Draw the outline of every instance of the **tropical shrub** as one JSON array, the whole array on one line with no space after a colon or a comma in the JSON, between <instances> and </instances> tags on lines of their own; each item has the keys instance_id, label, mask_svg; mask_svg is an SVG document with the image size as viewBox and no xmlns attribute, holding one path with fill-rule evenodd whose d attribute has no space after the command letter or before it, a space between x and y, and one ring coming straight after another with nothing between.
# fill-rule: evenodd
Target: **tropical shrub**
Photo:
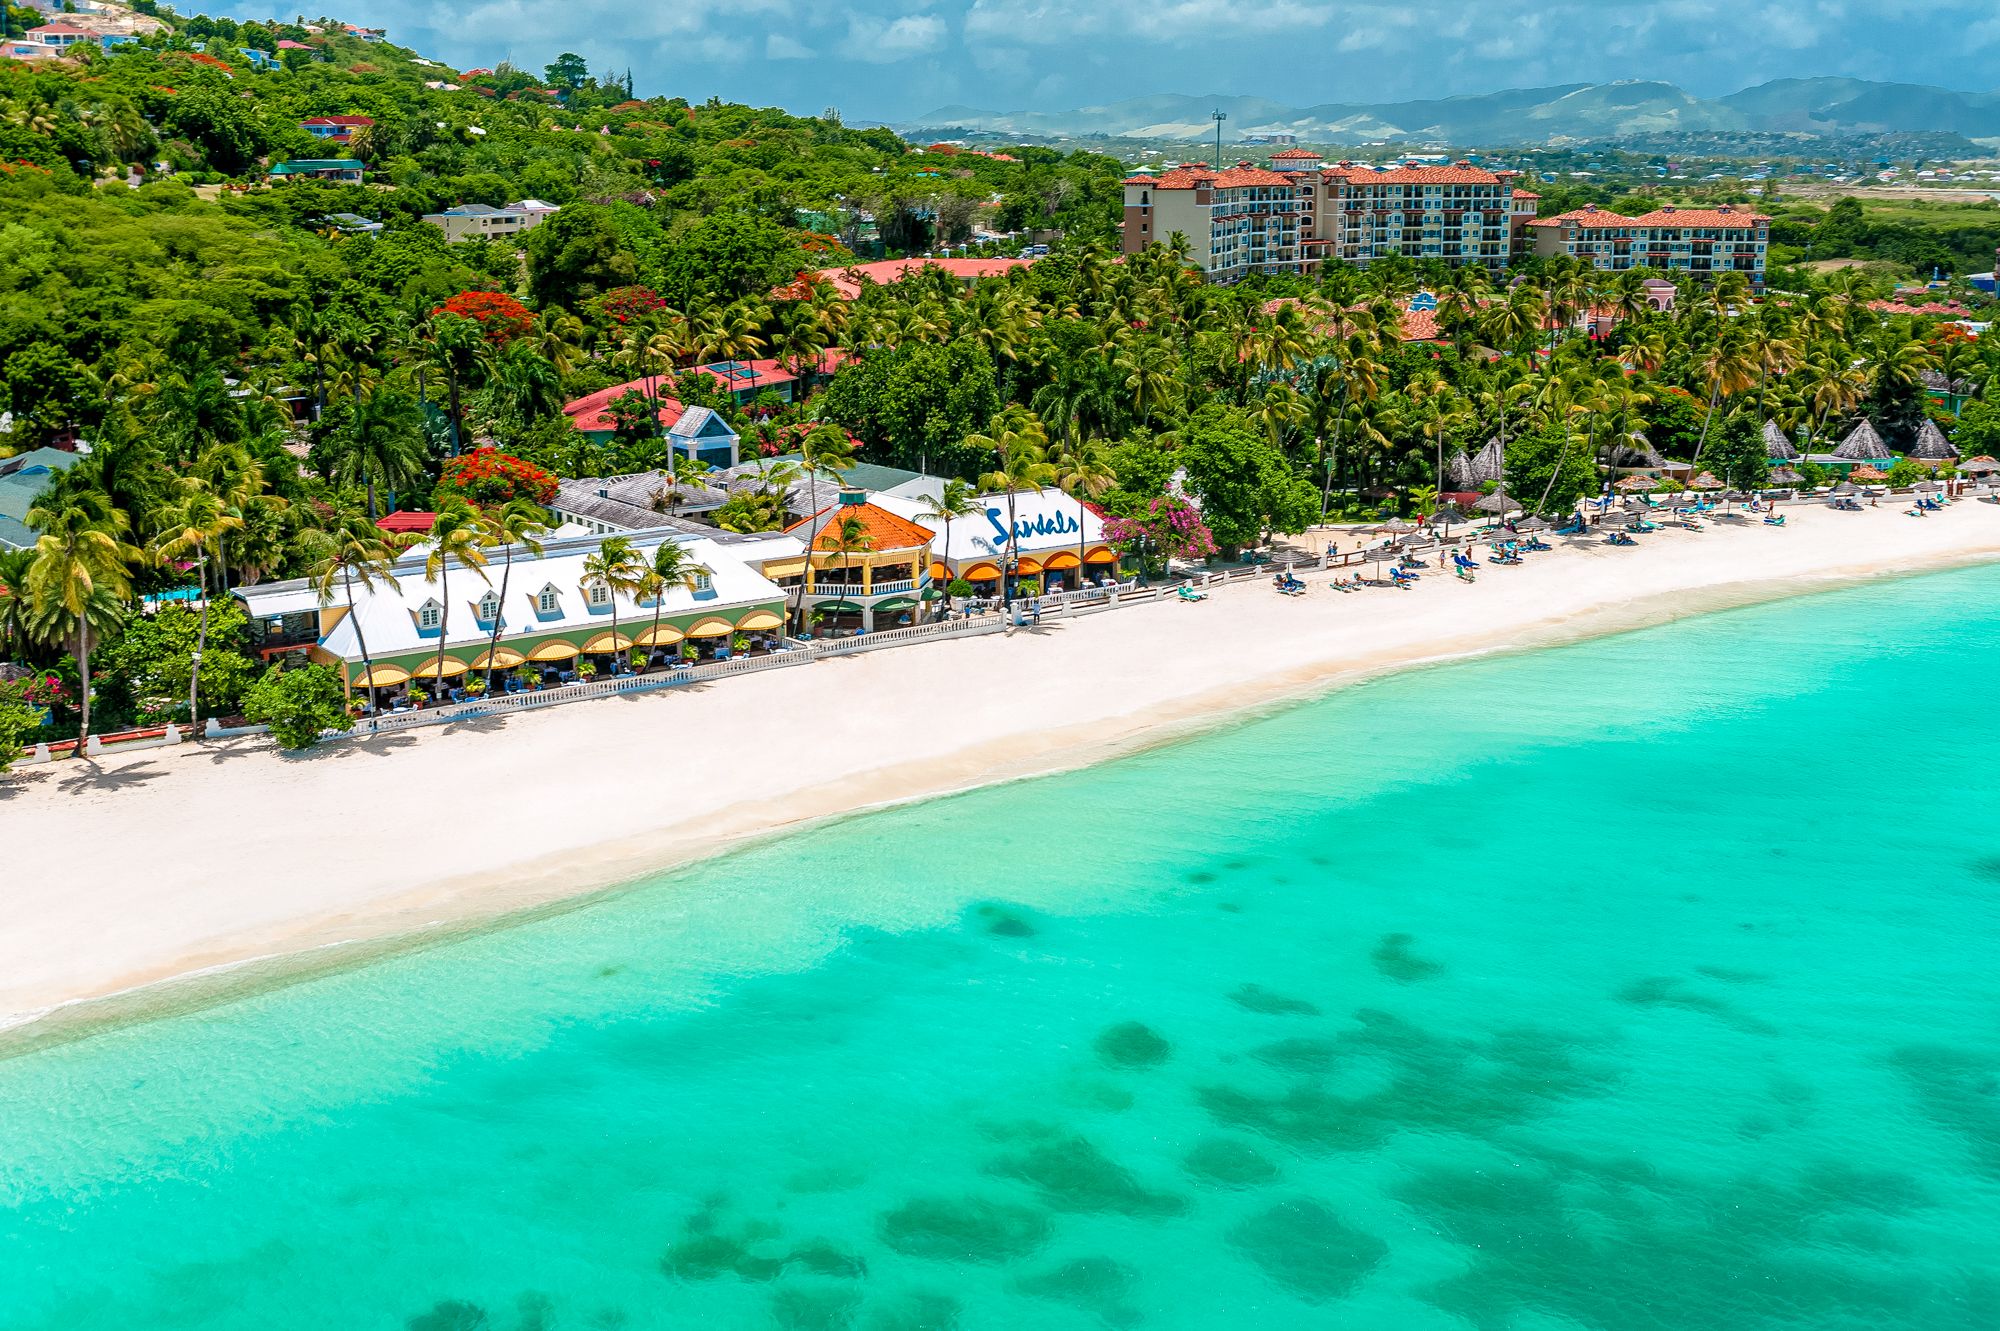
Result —
<instances>
[{"instance_id":1,"label":"tropical shrub","mask_svg":"<svg viewBox=\"0 0 2000 1331\"><path fill-rule=\"evenodd\" d=\"M489 342L501 346L530 330L534 324L533 314L520 301L502 293L466 290L432 309L432 314L448 313L472 320L478 324Z\"/></svg>"},{"instance_id":2,"label":"tropical shrub","mask_svg":"<svg viewBox=\"0 0 2000 1331\"><path fill-rule=\"evenodd\" d=\"M483 446L444 464L437 492L440 501L449 496L460 496L478 507L498 507L518 498L544 504L554 497L559 483L554 475L524 460L498 451L490 446Z\"/></svg>"},{"instance_id":3,"label":"tropical shrub","mask_svg":"<svg viewBox=\"0 0 2000 1331\"><path fill-rule=\"evenodd\" d=\"M331 668L317 664L298 667L273 666L244 696L244 716L253 723L265 725L279 745L289 750L305 749L316 743L325 730L346 731L353 728L340 679Z\"/></svg>"}]
</instances>

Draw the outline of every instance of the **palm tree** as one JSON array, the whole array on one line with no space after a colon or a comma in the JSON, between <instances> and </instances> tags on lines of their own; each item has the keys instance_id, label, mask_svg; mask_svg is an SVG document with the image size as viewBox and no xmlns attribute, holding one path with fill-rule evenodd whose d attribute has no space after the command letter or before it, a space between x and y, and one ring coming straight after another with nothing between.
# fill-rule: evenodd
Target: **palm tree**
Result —
<instances>
[{"instance_id":1,"label":"palm tree","mask_svg":"<svg viewBox=\"0 0 2000 1331\"><path fill-rule=\"evenodd\" d=\"M347 437L330 471L330 478L338 484L363 486L370 520L379 516L377 498L378 485L393 493L416 487L426 475L426 459L419 428L419 408L405 391L385 386L356 397L354 410L348 424Z\"/></svg>"},{"instance_id":2,"label":"palm tree","mask_svg":"<svg viewBox=\"0 0 2000 1331\"><path fill-rule=\"evenodd\" d=\"M419 335L417 346L420 363L441 373L446 381L452 456L463 452L463 393L490 358L490 345L479 322L445 311L435 314L427 321Z\"/></svg>"},{"instance_id":3,"label":"palm tree","mask_svg":"<svg viewBox=\"0 0 2000 1331\"><path fill-rule=\"evenodd\" d=\"M495 510L477 514L480 542L486 549L500 549L503 561L503 574L499 592L499 607L493 618L487 655L486 690L491 693L499 640L503 627L515 547L520 546L539 559L543 550L541 538L551 530L544 520L543 510L528 500L517 498Z\"/></svg>"},{"instance_id":4,"label":"palm tree","mask_svg":"<svg viewBox=\"0 0 2000 1331\"><path fill-rule=\"evenodd\" d=\"M337 510L327 522L307 537L308 576L322 606L332 604L336 585L343 592L364 667L363 676L374 689L372 662L355 599L355 583L372 592L379 585L395 588L400 585L393 572L400 543L380 530L364 513L350 508Z\"/></svg>"},{"instance_id":5,"label":"palm tree","mask_svg":"<svg viewBox=\"0 0 2000 1331\"><path fill-rule=\"evenodd\" d=\"M1101 497L1117 486L1117 475L1110 465L1108 450L1098 441L1087 440L1059 448L1052 461L1054 484L1078 502L1078 560L1076 583L1078 590L1083 586L1087 541L1085 536L1089 516L1088 501Z\"/></svg>"},{"instance_id":6,"label":"palm tree","mask_svg":"<svg viewBox=\"0 0 2000 1331\"><path fill-rule=\"evenodd\" d=\"M1018 561L1018 523L1016 519L1016 495L1023 492L1040 492L1054 477L1054 468L1045 460L1049 441L1040 419L1032 412L1017 406L1006 409L997 420L998 429L992 436L974 435L964 440L968 447L993 450L997 455L998 468L981 476L978 483L987 491L1005 491L1008 505L1008 533L1006 561L1002 573L1003 598L1010 609L1013 597L1013 570Z\"/></svg>"},{"instance_id":7,"label":"palm tree","mask_svg":"<svg viewBox=\"0 0 2000 1331\"><path fill-rule=\"evenodd\" d=\"M1176 375L1177 365L1173 353L1158 339L1147 337L1134 340L1117 355L1113 363L1113 369L1123 376L1122 383L1129 394L1132 407L1138 412L1142 423L1150 428L1154 416L1164 409L1171 407L1178 398L1180 385Z\"/></svg>"},{"instance_id":8,"label":"palm tree","mask_svg":"<svg viewBox=\"0 0 2000 1331\"><path fill-rule=\"evenodd\" d=\"M950 537L951 523L956 519L969 516L980 511L975 486L956 478L946 481L939 493L917 517L925 525L942 524L943 539L942 555L948 558L951 546Z\"/></svg>"},{"instance_id":9,"label":"palm tree","mask_svg":"<svg viewBox=\"0 0 2000 1331\"><path fill-rule=\"evenodd\" d=\"M650 567L641 576L641 594L653 600L654 615L650 646L658 645L664 590L677 586L696 587L700 576L711 572L707 567L693 560L683 545L675 540L665 540L655 549Z\"/></svg>"},{"instance_id":10,"label":"palm tree","mask_svg":"<svg viewBox=\"0 0 2000 1331\"><path fill-rule=\"evenodd\" d=\"M129 566L143 556L122 538L130 526L129 518L99 494L83 492L51 504L39 502L27 514L27 524L39 532L25 581L28 598L48 637L73 637L80 682L80 726L77 744L80 753L89 735L92 688L88 664L92 640L119 620L131 593Z\"/></svg>"},{"instance_id":11,"label":"palm tree","mask_svg":"<svg viewBox=\"0 0 2000 1331\"><path fill-rule=\"evenodd\" d=\"M200 593L197 644L191 658L189 697L190 728L198 727L198 686L206 642L211 594L208 576L209 550L220 542L228 531L242 529L243 519L227 510L218 495L203 481L192 477L182 478L180 498L159 516L160 528L153 540L151 554L160 563L168 563L192 556L196 563ZM226 568L218 579L217 592L226 594Z\"/></svg>"},{"instance_id":12,"label":"palm tree","mask_svg":"<svg viewBox=\"0 0 2000 1331\"><path fill-rule=\"evenodd\" d=\"M811 481L811 517L821 512L816 495L819 476L826 475L837 483L839 478L854 462L855 444L845 431L835 425L823 423L812 430L802 440L800 448L802 463Z\"/></svg>"},{"instance_id":13,"label":"palm tree","mask_svg":"<svg viewBox=\"0 0 2000 1331\"><path fill-rule=\"evenodd\" d=\"M427 536L430 548L425 565L426 580L438 582L441 611L434 686L441 692L444 687L444 661L449 628L450 599L448 581L450 562L455 558L462 567L475 571L490 585L490 579L485 572L488 562L481 543L483 529L479 513L461 499L445 504L436 515Z\"/></svg>"},{"instance_id":14,"label":"palm tree","mask_svg":"<svg viewBox=\"0 0 2000 1331\"><path fill-rule=\"evenodd\" d=\"M647 574L647 567L637 554L629 537L608 536L602 539L599 549L584 559L582 583L586 589L601 588L605 591L610 610L612 627L611 636L613 654L621 652L617 598L620 593L636 597L640 592Z\"/></svg>"},{"instance_id":15,"label":"palm tree","mask_svg":"<svg viewBox=\"0 0 2000 1331\"><path fill-rule=\"evenodd\" d=\"M845 507L824 531L831 531L829 550L841 556L843 597L849 595L852 587L851 576L851 558L855 554L872 550L873 540L864 521Z\"/></svg>"}]
</instances>

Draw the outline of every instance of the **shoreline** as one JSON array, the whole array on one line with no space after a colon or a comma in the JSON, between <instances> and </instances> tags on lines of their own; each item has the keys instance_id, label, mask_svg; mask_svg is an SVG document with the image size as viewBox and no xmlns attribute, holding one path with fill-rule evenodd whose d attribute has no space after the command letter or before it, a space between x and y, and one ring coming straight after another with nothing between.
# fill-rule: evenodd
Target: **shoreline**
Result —
<instances>
[{"instance_id":1,"label":"shoreline","mask_svg":"<svg viewBox=\"0 0 2000 1331\"><path fill-rule=\"evenodd\" d=\"M1485 570L1474 588L1434 574L1413 592L1332 593L1317 572L1305 599L1275 598L1260 579L1218 590L1200 607L1159 602L1009 634L868 654L719 683L691 697L608 699L420 736L348 742L342 754L289 758L241 742L176 755L175 771L121 778L158 760L159 751L130 755L69 779L0 789L0 817L25 810L16 858L28 866L31 897L0 949L0 999L0 1057L85 1036L104 1026L187 1011L587 902L770 838L911 801L1074 770L1190 738L1384 675L1500 653L1540 649L1801 595L2000 560L2000 515L1971 502L1918 522L1889 510L1863 517L1814 512L1785 532L1719 525L1704 533L1660 532L1638 550L1561 547L1521 568ZM627 797L605 824L620 834L587 839L543 834L540 845L493 856L520 810L587 819L594 796L622 793L602 772L578 779L557 760L604 743L687 739L694 722L751 750L787 729L811 745L819 704L845 709L839 740L875 735L874 764L801 758L762 792L726 780L673 818L671 805ZM406 764L478 784L503 762L538 744L547 750L522 799L446 833L428 858L484 854L493 862L469 872L416 874L395 883L396 851L376 840L343 863L342 817L314 809ZM75 869L63 833L88 823L60 787L76 786L84 804L153 832L171 831L183 782L232 805L275 824L234 843L207 831L193 854L156 856L163 883L82 882L34 900L36 877ZM1059 723L1042 729L1005 699L985 701L960 744L928 734L905 713L868 727L864 701L939 687L950 664L977 682L1015 687L1053 656L1120 673L1153 664L1167 646L1191 656L1164 682L1142 673L1113 679L1141 697L1123 710L1097 679L1065 678ZM315 845L310 898L277 908L257 888L286 881L258 871L269 845L311 836L315 824L333 834ZM1311 624L1248 665L1202 629L1239 627L1247 639L1289 621ZM430 784L441 811L470 815L480 792ZM1744 577L1729 552L1771 555L1764 575ZM118 916L108 956L90 956L94 930ZM411 833L425 835L425 813L405 791ZM292 808L258 807L262 795L300 797ZM734 760L747 767L774 761L755 753Z\"/></svg>"}]
</instances>

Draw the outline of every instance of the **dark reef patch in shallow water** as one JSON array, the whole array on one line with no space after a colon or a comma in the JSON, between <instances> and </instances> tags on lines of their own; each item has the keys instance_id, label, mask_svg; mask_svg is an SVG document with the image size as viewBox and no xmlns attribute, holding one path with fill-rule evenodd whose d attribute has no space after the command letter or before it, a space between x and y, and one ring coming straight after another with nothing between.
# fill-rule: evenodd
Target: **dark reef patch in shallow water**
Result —
<instances>
[{"instance_id":1,"label":"dark reef patch in shallow water","mask_svg":"<svg viewBox=\"0 0 2000 1331\"><path fill-rule=\"evenodd\" d=\"M1016 1281L1014 1287L1021 1293L1070 1305L1091 1314L1104 1324L1116 1328L1132 1327L1144 1319L1126 1301L1137 1279L1132 1269L1108 1257L1094 1256L1077 1259L1050 1270L1025 1276Z\"/></svg>"},{"instance_id":2,"label":"dark reef patch in shallow water","mask_svg":"<svg viewBox=\"0 0 2000 1331\"><path fill-rule=\"evenodd\" d=\"M1338 1046L1334 1040L1325 1038L1297 1037L1259 1046L1249 1051L1252 1058L1293 1074L1301 1076L1322 1076L1334 1070Z\"/></svg>"},{"instance_id":3,"label":"dark reef patch in shallow water","mask_svg":"<svg viewBox=\"0 0 2000 1331\"><path fill-rule=\"evenodd\" d=\"M778 1241L784 1237L783 1227L769 1222L748 1221L731 1231L720 1224L724 1205L720 1199L711 1199L683 1223L684 1236L667 1250L659 1264L663 1273L678 1280L701 1282L732 1275L747 1282L769 1282L794 1269L820 1276L858 1279L866 1276L866 1260L817 1237L788 1246Z\"/></svg>"},{"instance_id":4,"label":"dark reef patch in shallow water","mask_svg":"<svg viewBox=\"0 0 2000 1331\"><path fill-rule=\"evenodd\" d=\"M1890 1057L1890 1064L1906 1079L1925 1115L1960 1141L1974 1167L1990 1178L2000 1178L2000 1059L1966 1050L1932 1045L1915 1045L1898 1048Z\"/></svg>"},{"instance_id":5,"label":"dark reef patch in shallow water","mask_svg":"<svg viewBox=\"0 0 2000 1331\"><path fill-rule=\"evenodd\" d=\"M1258 1186L1275 1181L1280 1173L1276 1165L1250 1145L1234 1138L1209 1137L1196 1144L1183 1158L1183 1167L1190 1176L1212 1186L1235 1189Z\"/></svg>"},{"instance_id":6,"label":"dark reef patch in shallow water","mask_svg":"<svg viewBox=\"0 0 2000 1331\"><path fill-rule=\"evenodd\" d=\"M986 1166L987 1173L1027 1183L1037 1189L1046 1205L1055 1211L1073 1213L1112 1213L1148 1219L1179 1214L1186 1206L1184 1198L1146 1188L1131 1172L1108 1157L1091 1142L1079 1136L1064 1134L991 1159Z\"/></svg>"},{"instance_id":7,"label":"dark reef patch in shallow water","mask_svg":"<svg viewBox=\"0 0 2000 1331\"><path fill-rule=\"evenodd\" d=\"M438 1303L428 1310L409 1319L406 1324L410 1331L484 1331L492 1325L482 1306L461 1300L446 1300Z\"/></svg>"},{"instance_id":8,"label":"dark reef patch in shallow water","mask_svg":"<svg viewBox=\"0 0 2000 1331\"><path fill-rule=\"evenodd\" d=\"M1975 876L1991 881L2000 882L2000 855L1992 855L1973 859L1967 863L1968 870Z\"/></svg>"},{"instance_id":9,"label":"dark reef patch in shallow water","mask_svg":"<svg viewBox=\"0 0 2000 1331\"><path fill-rule=\"evenodd\" d=\"M785 1285L773 1290L771 1306L774 1323L782 1331L846 1331L852 1324L861 1304L861 1292L850 1287Z\"/></svg>"},{"instance_id":10,"label":"dark reef patch in shallow water","mask_svg":"<svg viewBox=\"0 0 2000 1331\"><path fill-rule=\"evenodd\" d=\"M1562 1100L1601 1092L1612 1081L1610 1072L1580 1059L1576 1040L1535 1028L1506 1029L1481 1039L1437 1036L1388 1013L1365 1009L1355 1015L1356 1024L1326 1042L1327 1048L1297 1047L1292 1084L1278 1092L1219 1084L1197 1088L1198 1101L1217 1124L1267 1137L1303 1151L1372 1150L1398 1130L1456 1132L1481 1135L1528 1120ZM1373 1089L1344 1094L1328 1088L1313 1062L1324 1059L1323 1067L1374 1072ZM1261 1048L1258 1056L1269 1061L1273 1052L1297 1041Z\"/></svg>"},{"instance_id":11,"label":"dark reef patch in shallow water","mask_svg":"<svg viewBox=\"0 0 2000 1331\"><path fill-rule=\"evenodd\" d=\"M1312 1198L1284 1200L1246 1219L1228 1232L1228 1241L1264 1271L1269 1278L1302 1300L1319 1303L1348 1296L1388 1253L1388 1246L1382 1239L1346 1224L1329 1208Z\"/></svg>"},{"instance_id":12,"label":"dark reef patch in shallow water","mask_svg":"<svg viewBox=\"0 0 2000 1331\"><path fill-rule=\"evenodd\" d=\"M1414 937L1406 933L1391 933L1383 936L1371 953L1371 961L1379 973L1400 983L1412 983L1436 978L1445 972L1443 964L1417 956L1413 951Z\"/></svg>"},{"instance_id":13,"label":"dark reef patch in shallow water","mask_svg":"<svg viewBox=\"0 0 2000 1331\"><path fill-rule=\"evenodd\" d=\"M1696 972L1705 977L1732 984L1745 984L1768 983L1772 977L1768 973L1738 969L1716 965L1702 965L1695 968Z\"/></svg>"},{"instance_id":14,"label":"dark reef patch in shallow water","mask_svg":"<svg viewBox=\"0 0 2000 1331\"><path fill-rule=\"evenodd\" d=\"M1015 1260L1031 1253L1048 1240L1051 1226L1047 1215L1038 1210L985 1197L967 1196L917 1197L882 1215L878 1229L884 1244L903 1255L930 1260L994 1264Z\"/></svg>"},{"instance_id":15,"label":"dark reef patch in shallow water","mask_svg":"<svg viewBox=\"0 0 2000 1331\"><path fill-rule=\"evenodd\" d=\"M1230 1001L1247 1010L1267 1015L1285 1015L1320 1016L1320 1009L1311 1002L1269 990L1260 985L1245 983L1227 995Z\"/></svg>"},{"instance_id":16,"label":"dark reef patch in shallow water","mask_svg":"<svg viewBox=\"0 0 2000 1331\"><path fill-rule=\"evenodd\" d=\"M1970 1331L1983 1324L1966 1299L1981 1299L1972 1280L1952 1289L1881 1274L1907 1268L1880 1219L1923 1204L1923 1195L1901 1176L1824 1163L1810 1165L1791 1178L1667 1178L1643 1162L1527 1145L1489 1167L1420 1169L1398 1189L1399 1198L1463 1249L1466 1270L1418 1292L1433 1304L1479 1328L1507 1328L1529 1313L1598 1331L1683 1331L1687 1328L1918 1327Z\"/></svg>"},{"instance_id":17,"label":"dark reef patch in shallow water","mask_svg":"<svg viewBox=\"0 0 2000 1331\"><path fill-rule=\"evenodd\" d=\"M978 906L975 913L982 919L984 931L993 936L1015 938L1035 937L1039 931L1022 912L1014 908L994 903L985 903Z\"/></svg>"},{"instance_id":18,"label":"dark reef patch in shallow water","mask_svg":"<svg viewBox=\"0 0 2000 1331\"><path fill-rule=\"evenodd\" d=\"M1617 993L1618 1000L1635 1006L1674 1008L1707 1016L1746 1034L1773 1035L1778 1032L1771 1025L1745 1013L1728 1002L1690 990L1682 980L1674 977L1647 977L1628 985Z\"/></svg>"},{"instance_id":19,"label":"dark reef patch in shallow water","mask_svg":"<svg viewBox=\"0 0 2000 1331\"><path fill-rule=\"evenodd\" d=\"M958 1331L960 1306L956 1298L926 1290L893 1295L871 1307L863 1322L864 1331Z\"/></svg>"},{"instance_id":20,"label":"dark reef patch in shallow water","mask_svg":"<svg viewBox=\"0 0 2000 1331\"><path fill-rule=\"evenodd\" d=\"M1148 1026L1138 1021L1127 1021L1105 1028L1095 1039L1094 1048L1100 1059L1110 1066L1126 1069L1139 1069L1155 1067L1167 1060L1173 1050L1169 1042Z\"/></svg>"}]
</instances>

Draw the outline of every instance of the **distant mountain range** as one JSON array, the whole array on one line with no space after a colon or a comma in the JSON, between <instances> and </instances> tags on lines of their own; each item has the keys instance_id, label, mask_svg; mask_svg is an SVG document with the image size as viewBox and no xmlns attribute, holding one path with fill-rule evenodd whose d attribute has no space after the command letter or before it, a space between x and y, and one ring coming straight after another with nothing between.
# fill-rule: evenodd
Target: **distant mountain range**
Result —
<instances>
[{"instance_id":1,"label":"distant mountain range","mask_svg":"<svg viewBox=\"0 0 2000 1331\"><path fill-rule=\"evenodd\" d=\"M1942 132L1973 138L2000 136L2000 92L1971 93L1921 85L1834 78L1774 80L1721 98L1701 99L1668 82L1632 81L1522 89L1433 100L1375 104L1332 103L1300 108L1253 97L1158 95L1072 110L999 113L962 106L945 106L896 128L909 131L973 130L1051 138L1091 136L1188 141L1213 135L1212 110L1226 113L1225 142L1256 134L1286 133L1312 144L1431 143L1470 147L1520 145L1662 133L1761 133L1850 134Z\"/></svg>"}]
</instances>

